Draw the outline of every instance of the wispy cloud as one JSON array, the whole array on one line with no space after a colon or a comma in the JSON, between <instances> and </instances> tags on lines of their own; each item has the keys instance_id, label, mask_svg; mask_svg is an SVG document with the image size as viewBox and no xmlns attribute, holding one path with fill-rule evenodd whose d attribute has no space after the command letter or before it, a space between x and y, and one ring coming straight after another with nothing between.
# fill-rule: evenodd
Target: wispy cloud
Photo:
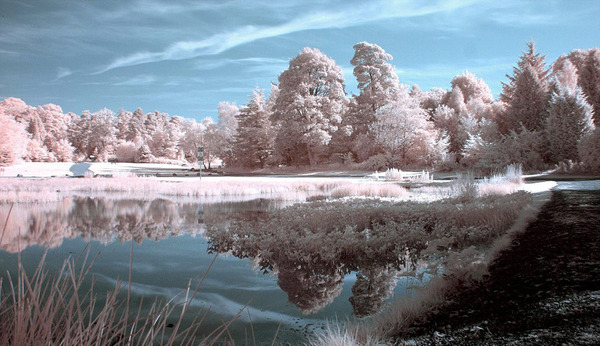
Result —
<instances>
[{"instance_id":1,"label":"wispy cloud","mask_svg":"<svg viewBox=\"0 0 600 346\"><path fill-rule=\"evenodd\" d=\"M282 67L280 66L286 67L290 60L273 58L255 57L250 58L232 59L206 60L203 60L194 65L196 70L212 70L231 65L237 64L241 64L249 66L258 70L262 69L264 67Z\"/></svg>"},{"instance_id":2,"label":"wispy cloud","mask_svg":"<svg viewBox=\"0 0 600 346\"><path fill-rule=\"evenodd\" d=\"M73 70L72 72L70 69L63 67L58 67L56 77L57 80L64 78L73 74Z\"/></svg>"},{"instance_id":3,"label":"wispy cloud","mask_svg":"<svg viewBox=\"0 0 600 346\"><path fill-rule=\"evenodd\" d=\"M153 84L157 80L156 77L149 75L140 75L115 83L114 84L114 85L121 86L136 86Z\"/></svg>"},{"instance_id":4,"label":"wispy cloud","mask_svg":"<svg viewBox=\"0 0 600 346\"><path fill-rule=\"evenodd\" d=\"M436 13L452 11L476 2L472 0L452 1L440 1L422 5L409 0L391 1L381 0L339 10L317 11L275 26L258 26L246 25L231 31L216 34L201 40L179 41L172 44L165 49L157 52L142 51L116 59L98 72L97 75L117 68L167 60L181 60L203 56L219 54L235 47L263 39L281 36L302 31L333 28L345 28L382 20L396 18L407 18L428 15Z\"/></svg>"},{"instance_id":5,"label":"wispy cloud","mask_svg":"<svg viewBox=\"0 0 600 346\"><path fill-rule=\"evenodd\" d=\"M20 53L13 51L6 50L4 49L0 49L0 54L13 55L19 55Z\"/></svg>"}]
</instances>

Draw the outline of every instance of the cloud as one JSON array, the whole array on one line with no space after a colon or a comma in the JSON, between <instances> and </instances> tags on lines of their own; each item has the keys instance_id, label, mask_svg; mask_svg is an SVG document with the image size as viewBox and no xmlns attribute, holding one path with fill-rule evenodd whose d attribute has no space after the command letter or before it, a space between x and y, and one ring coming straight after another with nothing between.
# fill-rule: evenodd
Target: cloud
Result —
<instances>
[{"instance_id":1,"label":"cloud","mask_svg":"<svg viewBox=\"0 0 600 346\"><path fill-rule=\"evenodd\" d=\"M71 75L74 73L69 69L64 67L58 67L57 72L56 79L58 80Z\"/></svg>"},{"instance_id":2,"label":"cloud","mask_svg":"<svg viewBox=\"0 0 600 346\"><path fill-rule=\"evenodd\" d=\"M114 84L114 85L121 86L136 86L153 84L157 80L156 77L149 75L139 75Z\"/></svg>"},{"instance_id":3,"label":"cloud","mask_svg":"<svg viewBox=\"0 0 600 346\"><path fill-rule=\"evenodd\" d=\"M434 14L442 12L449 12L473 4L475 0L451 1L442 1L430 3L423 5L409 0L395 1L382 0L375 2L369 2L365 4L352 6L339 10L316 11L281 24L273 26L259 26L247 25L228 32L218 33L201 40L178 41L172 44L162 51L154 52L143 51L117 58L95 74L100 74L118 68L168 60L180 60L219 54L235 47L263 39L281 36L302 31L335 28L345 28L393 18L408 18Z\"/></svg>"},{"instance_id":4,"label":"cloud","mask_svg":"<svg viewBox=\"0 0 600 346\"><path fill-rule=\"evenodd\" d=\"M13 51L6 50L2 49L0 49L0 54L13 55L20 55L20 53Z\"/></svg>"}]
</instances>

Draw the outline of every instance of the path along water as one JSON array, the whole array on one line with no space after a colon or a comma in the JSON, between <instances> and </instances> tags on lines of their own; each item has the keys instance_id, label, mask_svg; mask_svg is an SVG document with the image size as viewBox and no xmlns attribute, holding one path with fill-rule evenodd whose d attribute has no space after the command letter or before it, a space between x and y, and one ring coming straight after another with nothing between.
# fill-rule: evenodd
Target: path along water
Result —
<instances>
[{"instance_id":1,"label":"path along water","mask_svg":"<svg viewBox=\"0 0 600 346\"><path fill-rule=\"evenodd\" d=\"M409 337L411 344L452 344L475 345L538 344L550 345L559 344L595 345L600 344L600 181L560 183L552 193L552 198L541 210L536 220L529 225L525 232L515 235L510 247L505 250L490 264L489 275L478 286L458 291L441 310L427 317L425 322L415 328L416 333Z\"/></svg>"}]
</instances>

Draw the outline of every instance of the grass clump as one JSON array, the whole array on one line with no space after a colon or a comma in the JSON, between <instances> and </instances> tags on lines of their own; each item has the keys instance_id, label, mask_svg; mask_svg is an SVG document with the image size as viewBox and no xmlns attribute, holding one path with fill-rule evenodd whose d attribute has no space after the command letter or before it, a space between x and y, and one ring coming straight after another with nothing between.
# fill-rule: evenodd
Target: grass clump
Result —
<instances>
[{"instance_id":1,"label":"grass clump","mask_svg":"<svg viewBox=\"0 0 600 346\"><path fill-rule=\"evenodd\" d=\"M359 196L366 197L388 197L395 198L407 195L406 189L397 184L385 183L378 183L369 182L365 183L360 183L348 184L336 187L329 193L332 198L355 197Z\"/></svg>"},{"instance_id":2,"label":"grass clump","mask_svg":"<svg viewBox=\"0 0 600 346\"><path fill-rule=\"evenodd\" d=\"M130 307L130 290L127 291L127 299L120 298L119 293L122 289L122 285L119 281L113 291L106 292L105 298L100 299L93 279L89 288L84 288L84 283L88 278L94 260L89 263L87 254L82 258L68 258L57 273L51 275L45 267L45 254L33 273L29 275L23 267L19 256L17 273L0 279L2 289L0 297L0 345L180 345L215 344L226 332L228 327L236 317L202 338L196 337L200 332L202 321L206 314L200 314L190 323L184 323L183 319L203 280L193 289L191 282L182 294L165 303L155 301L148 310L142 312L142 302L137 310Z\"/></svg>"}]
</instances>

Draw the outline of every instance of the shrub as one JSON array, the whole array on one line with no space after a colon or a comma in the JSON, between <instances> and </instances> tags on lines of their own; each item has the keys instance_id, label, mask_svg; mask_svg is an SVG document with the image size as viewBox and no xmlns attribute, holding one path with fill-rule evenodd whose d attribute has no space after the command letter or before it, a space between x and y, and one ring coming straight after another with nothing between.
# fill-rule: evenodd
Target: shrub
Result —
<instances>
[{"instance_id":1,"label":"shrub","mask_svg":"<svg viewBox=\"0 0 600 346\"><path fill-rule=\"evenodd\" d=\"M593 172L600 173L600 127L597 127L592 133L582 138L578 146L579 155L584 164Z\"/></svg>"},{"instance_id":2,"label":"shrub","mask_svg":"<svg viewBox=\"0 0 600 346\"><path fill-rule=\"evenodd\" d=\"M120 142L117 146L115 150L116 162L135 162L136 157L137 153L137 147L135 143L127 141L123 142Z\"/></svg>"}]
</instances>

